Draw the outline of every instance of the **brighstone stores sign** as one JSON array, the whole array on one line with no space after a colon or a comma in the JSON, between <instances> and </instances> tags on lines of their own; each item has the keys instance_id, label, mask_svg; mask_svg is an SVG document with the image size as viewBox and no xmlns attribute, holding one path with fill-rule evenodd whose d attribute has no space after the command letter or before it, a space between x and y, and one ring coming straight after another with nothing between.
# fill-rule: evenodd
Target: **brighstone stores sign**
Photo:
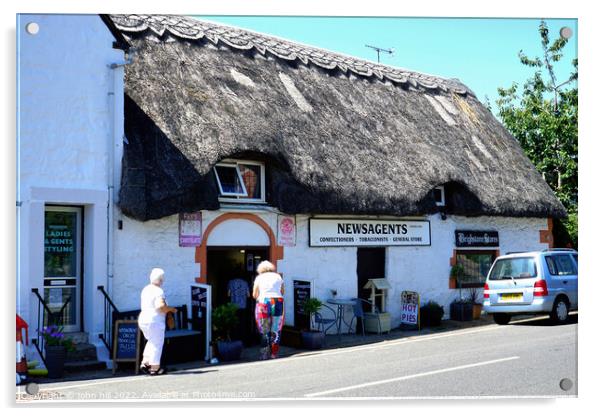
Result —
<instances>
[{"instance_id":1,"label":"brighstone stores sign","mask_svg":"<svg viewBox=\"0 0 602 416\"><path fill-rule=\"evenodd\" d=\"M309 219L309 245L314 247L325 246L427 246L431 245L430 226L430 221L409 220L405 221L379 220L328 219L313 219Z\"/></svg>"}]
</instances>

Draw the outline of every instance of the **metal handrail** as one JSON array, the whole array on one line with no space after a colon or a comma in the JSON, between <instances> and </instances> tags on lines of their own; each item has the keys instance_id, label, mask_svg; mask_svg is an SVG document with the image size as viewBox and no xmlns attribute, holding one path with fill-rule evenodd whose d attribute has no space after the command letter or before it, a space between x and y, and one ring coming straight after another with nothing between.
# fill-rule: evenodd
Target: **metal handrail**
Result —
<instances>
[{"instance_id":1,"label":"metal handrail","mask_svg":"<svg viewBox=\"0 0 602 416\"><path fill-rule=\"evenodd\" d=\"M36 339L33 339L32 342L37 350L45 365L46 363L46 358L44 352L44 338L41 334L40 329L40 323L45 326L47 315L49 324L56 324L57 326L61 326L63 318L63 313L66 307L71 300L71 296L70 295L57 313L53 312L48 306L43 298L39 293L38 288L32 288L31 291L37 297L38 305ZM39 318L41 313L41 319Z\"/></svg>"},{"instance_id":2,"label":"metal handrail","mask_svg":"<svg viewBox=\"0 0 602 416\"><path fill-rule=\"evenodd\" d=\"M104 316L103 333L98 335L100 339L101 339L108 350L111 354L113 341L112 337L113 321L113 316L115 313L119 313L119 310L113 302L108 294L104 289L104 286L101 285L96 287L100 291L104 298Z\"/></svg>"},{"instance_id":3,"label":"metal handrail","mask_svg":"<svg viewBox=\"0 0 602 416\"><path fill-rule=\"evenodd\" d=\"M38 288L32 288L31 291L35 294L38 299L39 303L43 305L48 314L51 315L52 313L52 312L46 304L43 298L40 296Z\"/></svg>"}]
</instances>

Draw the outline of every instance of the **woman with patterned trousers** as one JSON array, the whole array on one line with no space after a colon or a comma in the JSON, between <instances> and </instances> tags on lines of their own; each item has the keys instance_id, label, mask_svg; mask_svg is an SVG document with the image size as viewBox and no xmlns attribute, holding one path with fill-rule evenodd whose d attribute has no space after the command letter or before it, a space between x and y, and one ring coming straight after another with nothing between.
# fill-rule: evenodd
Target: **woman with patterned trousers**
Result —
<instances>
[{"instance_id":1,"label":"woman with patterned trousers","mask_svg":"<svg viewBox=\"0 0 602 416\"><path fill-rule=\"evenodd\" d=\"M258 329L261 334L261 350L260 359L276 358L279 350L280 338L282 328L284 320L284 310L283 299L284 289L282 277L275 272L275 266L268 261L263 261L258 265L257 270L258 275L255 280L253 288L253 296L256 300L255 316Z\"/></svg>"}]
</instances>

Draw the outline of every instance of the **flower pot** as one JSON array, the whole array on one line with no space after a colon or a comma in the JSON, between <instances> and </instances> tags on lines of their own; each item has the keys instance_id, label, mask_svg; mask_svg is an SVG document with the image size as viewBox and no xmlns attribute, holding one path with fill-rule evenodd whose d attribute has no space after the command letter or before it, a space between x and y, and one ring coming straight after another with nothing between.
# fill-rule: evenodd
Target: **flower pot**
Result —
<instances>
[{"instance_id":1,"label":"flower pot","mask_svg":"<svg viewBox=\"0 0 602 416\"><path fill-rule=\"evenodd\" d=\"M365 332L374 333L378 333L380 328L381 332L390 332L391 326L391 321L390 314L386 312L381 313L365 313L364 326L365 324ZM380 320L380 326L378 325Z\"/></svg>"},{"instance_id":2,"label":"flower pot","mask_svg":"<svg viewBox=\"0 0 602 416\"><path fill-rule=\"evenodd\" d=\"M473 317L472 303L465 303L455 302L450 304L450 316L452 320L461 321L472 321Z\"/></svg>"},{"instance_id":3,"label":"flower pot","mask_svg":"<svg viewBox=\"0 0 602 416\"><path fill-rule=\"evenodd\" d=\"M449 282L449 288L451 289L455 289L457 286L457 281L455 277L451 276L450 275Z\"/></svg>"},{"instance_id":4,"label":"flower pot","mask_svg":"<svg viewBox=\"0 0 602 416\"><path fill-rule=\"evenodd\" d=\"M45 348L46 355L45 360L49 378L61 378L63 375L65 358L66 356L66 348L63 346L52 346L46 345Z\"/></svg>"},{"instance_id":5,"label":"flower pot","mask_svg":"<svg viewBox=\"0 0 602 416\"><path fill-rule=\"evenodd\" d=\"M480 319L481 315L482 308L482 304L478 304L477 303L473 304L473 311L472 309L473 315L473 320L477 320Z\"/></svg>"},{"instance_id":6,"label":"flower pot","mask_svg":"<svg viewBox=\"0 0 602 416\"><path fill-rule=\"evenodd\" d=\"M323 346L325 338L325 334L321 332L317 331L302 331L301 334L303 347L307 349L319 349Z\"/></svg>"},{"instance_id":7,"label":"flower pot","mask_svg":"<svg viewBox=\"0 0 602 416\"><path fill-rule=\"evenodd\" d=\"M242 353L243 347L243 343L239 340L234 341L217 341L217 347L219 356L221 361L232 361L240 359Z\"/></svg>"}]
</instances>

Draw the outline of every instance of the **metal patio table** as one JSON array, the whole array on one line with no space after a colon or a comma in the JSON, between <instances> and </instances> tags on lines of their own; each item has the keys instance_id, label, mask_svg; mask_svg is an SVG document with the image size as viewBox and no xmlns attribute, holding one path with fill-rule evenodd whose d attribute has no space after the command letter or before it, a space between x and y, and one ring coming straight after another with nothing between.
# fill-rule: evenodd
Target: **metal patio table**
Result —
<instances>
[{"instance_id":1,"label":"metal patio table","mask_svg":"<svg viewBox=\"0 0 602 416\"><path fill-rule=\"evenodd\" d=\"M340 335L341 333L341 324L344 323L348 328L348 332L350 332L351 328L350 324L344 320L344 310L345 306L352 306L355 304L355 300L349 299L327 299L327 303L337 306L337 317L336 315L337 323L337 334Z\"/></svg>"}]
</instances>

